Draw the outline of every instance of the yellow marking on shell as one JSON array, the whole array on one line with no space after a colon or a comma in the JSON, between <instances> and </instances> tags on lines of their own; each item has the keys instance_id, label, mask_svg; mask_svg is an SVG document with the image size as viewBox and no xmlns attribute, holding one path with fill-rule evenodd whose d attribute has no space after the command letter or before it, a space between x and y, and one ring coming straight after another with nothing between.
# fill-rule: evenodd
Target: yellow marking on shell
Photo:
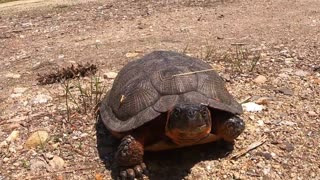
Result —
<instances>
[{"instance_id":1,"label":"yellow marking on shell","mask_svg":"<svg viewBox=\"0 0 320 180\"><path fill-rule=\"evenodd\" d=\"M120 104L122 104L126 97L123 95L121 95L120 102Z\"/></svg>"}]
</instances>

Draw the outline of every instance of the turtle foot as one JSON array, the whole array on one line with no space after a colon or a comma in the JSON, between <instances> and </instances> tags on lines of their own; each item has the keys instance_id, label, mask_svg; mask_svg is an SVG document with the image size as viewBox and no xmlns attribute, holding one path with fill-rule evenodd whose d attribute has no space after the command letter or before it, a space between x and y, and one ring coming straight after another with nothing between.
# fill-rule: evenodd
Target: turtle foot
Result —
<instances>
[{"instance_id":1,"label":"turtle foot","mask_svg":"<svg viewBox=\"0 0 320 180\"><path fill-rule=\"evenodd\" d=\"M115 155L116 162L120 168L120 179L133 179L137 177L141 177L143 173L147 173L146 165L143 162L143 158L144 150L143 145L132 136L131 135L127 135L122 139L117 151Z\"/></svg>"},{"instance_id":2,"label":"turtle foot","mask_svg":"<svg viewBox=\"0 0 320 180\"><path fill-rule=\"evenodd\" d=\"M225 121L221 125L218 131L218 134L223 137L224 140L229 142L233 142L244 130L245 128L245 124L243 120L237 116L233 116Z\"/></svg>"}]
</instances>

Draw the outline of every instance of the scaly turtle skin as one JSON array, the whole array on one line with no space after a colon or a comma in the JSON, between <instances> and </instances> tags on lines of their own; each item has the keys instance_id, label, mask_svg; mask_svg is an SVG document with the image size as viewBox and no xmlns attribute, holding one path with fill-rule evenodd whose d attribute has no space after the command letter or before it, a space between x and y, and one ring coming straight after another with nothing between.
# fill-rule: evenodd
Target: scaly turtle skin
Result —
<instances>
[{"instance_id":1,"label":"scaly turtle skin","mask_svg":"<svg viewBox=\"0 0 320 180\"><path fill-rule=\"evenodd\" d=\"M179 53L168 51L155 51L137 60L128 63L119 73L115 80L112 88L106 97L102 101L100 109L100 116L104 124L114 137L119 138L121 141L115 155L115 162L124 170L120 172L120 177L124 179L138 177L147 170L143 160L144 151L148 150L153 151L158 151L212 142L221 139L232 143L243 131L245 127L245 123L237 115L242 113L242 108L227 91L221 78L215 71L210 71L195 73L189 73L213 68L210 65L202 61Z\"/></svg>"}]
</instances>

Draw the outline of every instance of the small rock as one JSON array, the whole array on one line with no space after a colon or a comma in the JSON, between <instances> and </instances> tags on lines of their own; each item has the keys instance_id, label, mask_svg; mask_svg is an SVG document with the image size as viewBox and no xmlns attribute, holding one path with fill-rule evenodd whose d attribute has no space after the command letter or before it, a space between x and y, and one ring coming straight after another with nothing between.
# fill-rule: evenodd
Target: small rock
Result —
<instances>
[{"instance_id":1,"label":"small rock","mask_svg":"<svg viewBox=\"0 0 320 180\"><path fill-rule=\"evenodd\" d=\"M49 165L53 168L51 169L58 170L63 169L64 167L65 162L64 161L61 157L57 156L55 156L52 158L53 159L49 161Z\"/></svg>"},{"instance_id":2,"label":"small rock","mask_svg":"<svg viewBox=\"0 0 320 180\"><path fill-rule=\"evenodd\" d=\"M135 57L139 55L139 53L135 52L129 52L124 55L128 58L132 58Z\"/></svg>"},{"instance_id":3,"label":"small rock","mask_svg":"<svg viewBox=\"0 0 320 180\"><path fill-rule=\"evenodd\" d=\"M301 70L297 70L295 73L295 75L302 77L306 77L305 76L309 75L309 72Z\"/></svg>"},{"instance_id":4,"label":"small rock","mask_svg":"<svg viewBox=\"0 0 320 180\"><path fill-rule=\"evenodd\" d=\"M231 81L231 76L228 74L221 74L220 76L222 77L224 81L229 82Z\"/></svg>"},{"instance_id":5,"label":"small rock","mask_svg":"<svg viewBox=\"0 0 320 180\"><path fill-rule=\"evenodd\" d=\"M44 131L36 131L38 132L34 132L27 140L24 145L27 148L35 148L39 145L43 145L45 144L49 137L49 136L48 132Z\"/></svg>"},{"instance_id":6,"label":"small rock","mask_svg":"<svg viewBox=\"0 0 320 180\"><path fill-rule=\"evenodd\" d=\"M87 137L89 135L87 133L83 133L79 136L82 138Z\"/></svg>"},{"instance_id":7,"label":"small rock","mask_svg":"<svg viewBox=\"0 0 320 180\"><path fill-rule=\"evenodd\" d=\"M19 74L9 73L4 76L8 78L18 79L22 76Z\"/></svg>"},{"instance_id":8,"label":"small rock","mask_svg":"<svg viewBox=\"0 0 320 180\"><path fill-rule=\"evenodd\" d=\"M53 149L57 149L58 148L60 143L56 143L51 145Z\"/></svg>"},{"instance_id":9,"label":"small rock","mask_svg":"<svg viewBox=\"0 0 320 180\"><path fill-rule=\"evenodd\" d=\"M50 100L52 100L52 97L48 95L42 94L38 94L37 96L32 99L32 103L35 104L42 104L46 103Z\"/></svg>"},{"instance_id":10,"label":"small rock","mask_svg":"<svg viewBox=\"0 0 320 180\"><path fill-rule=\"evenodd\" d=\"M233 174L233 179L235 180L239 180L244 178L239 174L241 173L235 172Z\"/></svg>"},{"instance_id":11,"label":"small rock","mask_svg":"<svg viewBox=\"0 0 320 180\"><path fill-rule=\"evenodd\" d=\"M12 131L12 132L6 139L7 142L12 142L19 137L19 131Z\"/></svg>"},{"instance_id":12,"label":"small rock","mask_svg":"<svg viewBox=\"0 0 320 180\"><path fill-rule=\"evenodd\" d=\"M20 87L16 87L18 88L14 88L13 92L16 93L16 94L21 93L21 94L25 92L28 88Z\"/></svg>"},{"instance_id":13,"label":"small rock","mask_svg":"<svg viewBox=\"0 0 320 180\"><path fill-rule=\"evenodd\" d=\"M261 156L268 160L272 159L272 155L268 152L258 152L257 155Z\"/></svg>"},{"instance_id":14,"label":"small rock","mask_svg":"<svg viewBox=\"0 0 320 180\"><path fill-rule=\"evenodd\" d=\"M259 98L254 102L261 105L266 105L270 102L271 98L267 97L261 97Z\"/></svg>"},{"instance_id":15,"label":"small rock","mask_svg":"<svg viewBox=\"0 0 320 180\"><path fill-rule=\"evenodd\" d=\"M47 159L52 160L53 158L55 156L50 153L46 153L45 156Z\"/></svg>"},{"instance_id":16,"label":"small rock","mask_svg":"<svg viewBox=\"0 0 320 180\"><path fill-rule=\"evenodd\" d=\"M290 76L288 74L284 73L280 73L278 76L282 78L289 78Z\"/></svg>"},{"instance_id":17,"label":"small rock","mask_svg":"<svg viewBox=\"0 0 320 180\"><path fill-rule=\"evenodd\" d=\"M20 93L16 93L18 94L15 93L13 94L11 94L10 97L13 98L18 98L22 96L22 94Z\"/></svg>"},{"instance_id":18,"label":"small rock","mask_svg":"<svg viewBox=\"0 0 320 180\"><path fill-rule=\"evenodd\" d=\"M32 159L31 161L30 159L30 170L34 172L38 172L38 171L46 169L47 165L46 162L45 162L41 160L36 159Z\"/></svg>"},{"instance_id":19,"label":"small rock","mask_svg":"<svg viewBox=\"0 0 320 180\"><path fill-rule=\"evenodd\" d=\"M266 82L267 80L268 79L264 76L260 75L253 80L255 83L262 84Z\"/></svg>"},{"instance_id":20,"label":"small rock","mask_svg":"<svg viewBox=\"0 0 320 180\"><path fill-rule=\"evenodd\" d=\"M292 63L294 59L292 58L285 58L285 60L284 60L286 64L291 64Z\"/></svg>"},{"instance_id":21,"label":"small rock","mask_svg":"<svg viewBox=\"0 0 320 180\"><path fill-rule=\"evenodd\" d=\"M309 116L317 116L317 113L313 111L310 111L308 112Z\"/></svg>"},{"instance_id":22,"label":"small rock","mask_svg":"<svg viewBox=\"0 0 320 180\"><path fill-rule=\"evenodd\" d=\"M291 68L284 68L280 70L282 72L289 73L293 72L293 69Z\"/></svg>"},{"instance_id":23,"label":"small rock","mask_svg":"<svg viewBox=\"0 0 320 180\"><path fill-rule=\"evenodd\" d=\"M12 130L20 127L21 125L18 123L13 123L9 125L5 128L8 130Z\"/></svg>"},{"instance_id":24,"label":"small rock","mask_svg":"<svg viewBox=\"0 0 320 180\"><path fill-rule=\"evenodd\" d=\"M0 143L0 148L4 147L8 147L8 142L6 141L4 141Z\"/></svg>"},{"instance_id":25,"label":"small rock","mask_svg":"<svg viewBox=\"0 0 320 180\"><path fill-rule=\"evenodd\" d=\"M264 106L256 104L257 103L251 102L246 103L242 104L243 109L248 112L258 112L263 110L264 108Z\"/></svg>"},{"instance_id":26,"label":"small rock","mask_svg":"<svg viewBox=\"0 0 320 180\"><path fill-rule=\"evenodd\" d=\"M278 89L275 91L281 93L285 95L292 96L294 93L292 90L286 87L283 87Z\"/></svg>"},{"instance_id":27,"label":"small rock","mask_svg":"<svg viewBox=\"0 0 320 180\"><path fill-rule=\"evenodd\" d=\"M104 78L107 79L115 79L117 75L117 73L115 72L108 72L104 74Z\"/></svg>"},{"instance_id":28,"label":"small rock","mask_svg":"<svg viewBox=\"0 0 320 180\"><path fill-rule=\"evenodd\" d=\"M264 168L263 169L263 174L266 175L270 174L271 170L271 167L266 167Z\"/></svg>"},{"instance_id":29,"label":"small rock","mask_svg":"<svg viewBox=\"0 0 320 180\"><path fill-rule=\"evenodd\" d=\"M297 125L297 123L290 121L282 121L281 120L280 125L284 125L291 126Z\"/></svg>"},{"instance_id":30,"label":"small rock","mask_svg":"<svg viewBox=\"0 0 320 180\"><path fill-rule=\"evenodd\" d=\"M284 150L288 152L290 152L294 150L294 146L290 143L289 142L285 142L280 145L280 149Z\"/></svg>"},{"instance_id":31,"label":"small rock","mask_svg":"<svg viewBox=\"0 0 320 180\"><path fill-rule=\"evenodd\" d=\"M261 58L262 57L266 57L267 55L267 53L260 53Z\"/></svg>"},{"instance_id":32,"label":"small rock","mask_svg":"<svg viewBox=\"0 0 320 180\"><path fill-rule=\"evenodd\" d=\"M63 59L65 56L62 54L61 53L58 57L58 59Z\"/></svg>"},{"instance_id":33,"label":"small rock","mask_svg":"<svg viewBox=\"0 0 320 180\"><path fill-rule=\"evenodd\" d=\"M39 68L41 64L41 62L39 62L35 63L32 67L33 70L34 68L34 70Z\"/></svg>"},{"instance_id":34,"label":"small rock","mask_svg":"<svg viewBox=\"0 0 320 180\"><path fill-rule=\"evenodd\" d=\"M12 152L12 154L16 153L16 149L12 147L8 147L10 148L8 149L11 154Z\"/></svg>"},{"instance_id":35,"label":"small rock","mask_svg":"<svg viewBox=\"0 0 320 180\"><path fill-rule=\"evenodd\" d=\"M2 161L4 162L2 163L5 163L9 161L11 159L7 157L4 157Z\"/></svg>"},{"instance_id":36,"label":"small rock","mask_svg":"<svg viewBox=\"0 0 320 180\"><path fill-rule=\"evenodd\" d=\"M264 126L264 121L263 120L259 120L257 121L258 125L259 126Z\"/></svg>"}]
</instances>

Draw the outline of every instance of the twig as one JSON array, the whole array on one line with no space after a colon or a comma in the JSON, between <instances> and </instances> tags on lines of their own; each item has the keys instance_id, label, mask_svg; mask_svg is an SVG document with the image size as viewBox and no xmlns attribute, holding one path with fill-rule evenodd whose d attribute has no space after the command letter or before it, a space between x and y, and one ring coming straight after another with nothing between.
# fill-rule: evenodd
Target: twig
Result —
<instances>
[{"instance_id":1,"label":"twig","mask_svg":"<svg viewBox=\"0 0 320 180\"><path fill-rule=\"evenodd\" d=\"M233 43L230 45L235 46L243 46L248 44L245 43Z\"/></svg>"},{"instance_id":2,"label":"twig","mask_svg":"<svg viewBox=\"0 0 320 180\"><path fill-rule=\"evenodd\" d=\"M263 138L251 144L246 148L241 150L237 153L236 153L230 158L233 159L237 159L242 156L249 152L250 151L260 146L266 142L266 138L264 136Z\"/></svg>"},{"instance_id":3,"label":"twig","mask_svg":"<svg viewBox=\"0 0 320 180\"><path fill-rule=\"evenodd\" d=\"M203 70L190 72L178 74L173 75L172 77L181 76L193 74L205 72L212 71L214 71L214 69L205 69L207 70Z\"/></svg>"}]
</instances>

